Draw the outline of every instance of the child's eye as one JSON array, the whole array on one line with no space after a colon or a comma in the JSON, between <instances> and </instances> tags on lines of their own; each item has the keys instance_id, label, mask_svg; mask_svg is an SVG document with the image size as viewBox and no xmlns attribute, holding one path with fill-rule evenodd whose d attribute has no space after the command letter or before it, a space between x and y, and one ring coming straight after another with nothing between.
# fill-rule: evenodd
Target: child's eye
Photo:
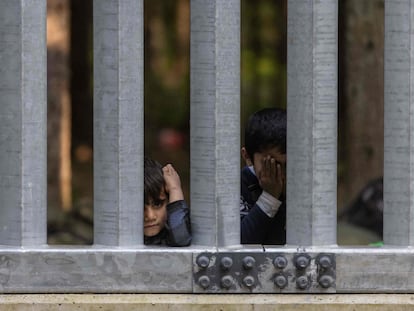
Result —
<instances>
[{"instance_id":1,"label":"child's eye","mask_svg":"<svg viewBox=\"0 0 414 311\"><path fill-rule=\"evenodd\" d=\"M157 208L161 208L163 205L165 201L166 200L158 200L153 202L153 207Z\"/></svg>"}]
</instances>

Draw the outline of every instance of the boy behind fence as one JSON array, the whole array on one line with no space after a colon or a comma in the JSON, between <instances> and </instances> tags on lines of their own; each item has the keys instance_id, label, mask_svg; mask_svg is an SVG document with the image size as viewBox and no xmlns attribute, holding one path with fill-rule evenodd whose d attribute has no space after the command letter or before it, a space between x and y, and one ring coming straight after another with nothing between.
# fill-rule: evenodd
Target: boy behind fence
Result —
<instances>
[{"instance_id":1,"label":"boy behind fence","mask_svg":"<svg viewBox=\"0 0 414 311\"><path fill-rule=\"evenodd\" d=\"M241 198L240 203L241 225L241 244L266 244L275 245L286 244L286 206L285 202L286 168L286 110L274 108L266 108L255 113L249 118L245 133L245 144L241 151L246 164L241 173Z\"/></svg>"},{"instance_id":2,"label":"boy behind fence","mask_svg":"<svg viewBox=\"0 0 414 311\"><path fill-rule=\"evenodd\" d=\"M170 163L163 167L156 161L145 157L144 164L144 244L149 245L188 246L192 242L189 210L184 198L180 178L178 174Z\"/></svg>"}]
</instances>

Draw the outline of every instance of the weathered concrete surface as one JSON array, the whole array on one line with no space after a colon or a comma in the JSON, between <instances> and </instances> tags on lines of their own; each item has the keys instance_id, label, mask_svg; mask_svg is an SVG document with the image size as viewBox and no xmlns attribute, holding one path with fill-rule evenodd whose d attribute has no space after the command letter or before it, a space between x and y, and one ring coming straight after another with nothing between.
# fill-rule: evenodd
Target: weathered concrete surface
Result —
<instances>
[{"instance_id":1,"label":"weathered concrete surface","mask_svg":"<svg viewBox=\"0 0 414 311\"><path fill-rule=\"evenodd\" d=\"M360 294L346 295L196 295L146 294L78 295L59 295L50 294L46 295L0 295L0 311L29 310L33 311L56 310L85 310L89 311L96 310L114 310L118 311L129 310L178 310L182 311L191 310L276 310L288 311L292 310L321 311L335 310L342 311L367 310L383 311L388 310L397 311L414 309L414 294L395 295L391 294L364 295Z\"/></svg>"}]
</instances>

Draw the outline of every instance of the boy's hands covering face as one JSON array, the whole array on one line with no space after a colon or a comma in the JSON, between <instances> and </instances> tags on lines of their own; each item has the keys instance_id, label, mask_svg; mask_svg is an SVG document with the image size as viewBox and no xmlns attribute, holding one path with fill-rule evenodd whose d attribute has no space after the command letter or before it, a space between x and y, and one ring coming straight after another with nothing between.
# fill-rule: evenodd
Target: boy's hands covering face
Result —
<instances>
[{"instance_id":1,"label":"boy's hands covering face","mask_svg":"<svg viewBox=\"0 0 414 311\"><path fill-rule=\"evenodd\" d=\"M163 173L165 184L165 190L168 194L170 203L184 199L183 193L182 191L180 178L178 174L171 164L167 164L167 165L163 167Z\"/></svg>"},{"instance_id":2,"label":"boy's hands covering face","mask_svg":"<svg viewBox=\"0 0 414 311\"><path fill-rule=\"evenodd\" d=\"M272 148L262 152L258 152L254 154L253 164L259 183L263 190L264 190L276 198L279 198L281 194L285 191L286 175L285 171L286 159L286 155L279 152L277 148Z\"/></svg>"},{"instance_id":3,"label":"boy's hands covering face","mask_svg":"<svg viewBox=\"0 0 414 311\"><path fill-rule=\"evenodd\" d=\"M284 188L284 175L281 164L274 159L270 156L262 158L261 162L262 164L262 168L259 173L258 179L261 186L264 190L276 198L279 198Z\"/></svg>"}]
</instances>

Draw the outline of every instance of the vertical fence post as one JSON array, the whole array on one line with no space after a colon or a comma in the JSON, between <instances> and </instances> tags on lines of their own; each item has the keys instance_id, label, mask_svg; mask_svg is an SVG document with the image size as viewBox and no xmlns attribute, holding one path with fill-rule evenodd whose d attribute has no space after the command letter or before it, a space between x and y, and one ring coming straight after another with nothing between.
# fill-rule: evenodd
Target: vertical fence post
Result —
<instances>
[{"instance_id":1,"label":"vertical fence post","mask_svg":"<svg viewBox=\"0 0 414 311\"><path fill-rule=\"evenodd\" d=\"M94 0L94 151L94 243L98 244L118 246L135 246L143 244L143 102L143 0Z\"/></svg>"},{"instance_id":2,"label":"vertical fence post","mask_svg":"<svg viewBox=\"0 0 414 311\"><path fill-rule=\"evenodd\" d=\"M194 244L216 246L227 246L240 244L240 229L239 208L240 186L240 140L239 136L240 128L240 0L191 0L191 55L190 59L191 75L191 211L194 237Z\"/></svg>"},{"instance_id":3,"label":"vertical fence post","mask_svg":"<svg viewBox=\"0 0 414 311\"><path fill-rule=\"evenodd\" d=\"M13 0L0 1L0 244L18 246L33 246L46 244L46 149L46 0L19 1Z\"/></svg>"},{"instance_id":4,"label":"vertical fence post","mask_svg":"<svg viewBox=\"0 0 414 311\"><path fill-rule=\"evenodd\" d=\"M414 4L411 0L401 1L385 0L384 81L384 242L389 245L414 246L414 101L414 78Z\"/></svg>"},{"instance_id":5,"label":"vertical fence post","mask_svg":"<svg viewBox=\"0 0 414 311\"><path fill-rule=\"evenodd\" d=\"M288 123L287 140L287 244L300 245L336 245L337 173L337 74L338 8L337 0L316 1L300 0L288 0L288 86L287 119Z\"/></svg>"}]
</instances>

